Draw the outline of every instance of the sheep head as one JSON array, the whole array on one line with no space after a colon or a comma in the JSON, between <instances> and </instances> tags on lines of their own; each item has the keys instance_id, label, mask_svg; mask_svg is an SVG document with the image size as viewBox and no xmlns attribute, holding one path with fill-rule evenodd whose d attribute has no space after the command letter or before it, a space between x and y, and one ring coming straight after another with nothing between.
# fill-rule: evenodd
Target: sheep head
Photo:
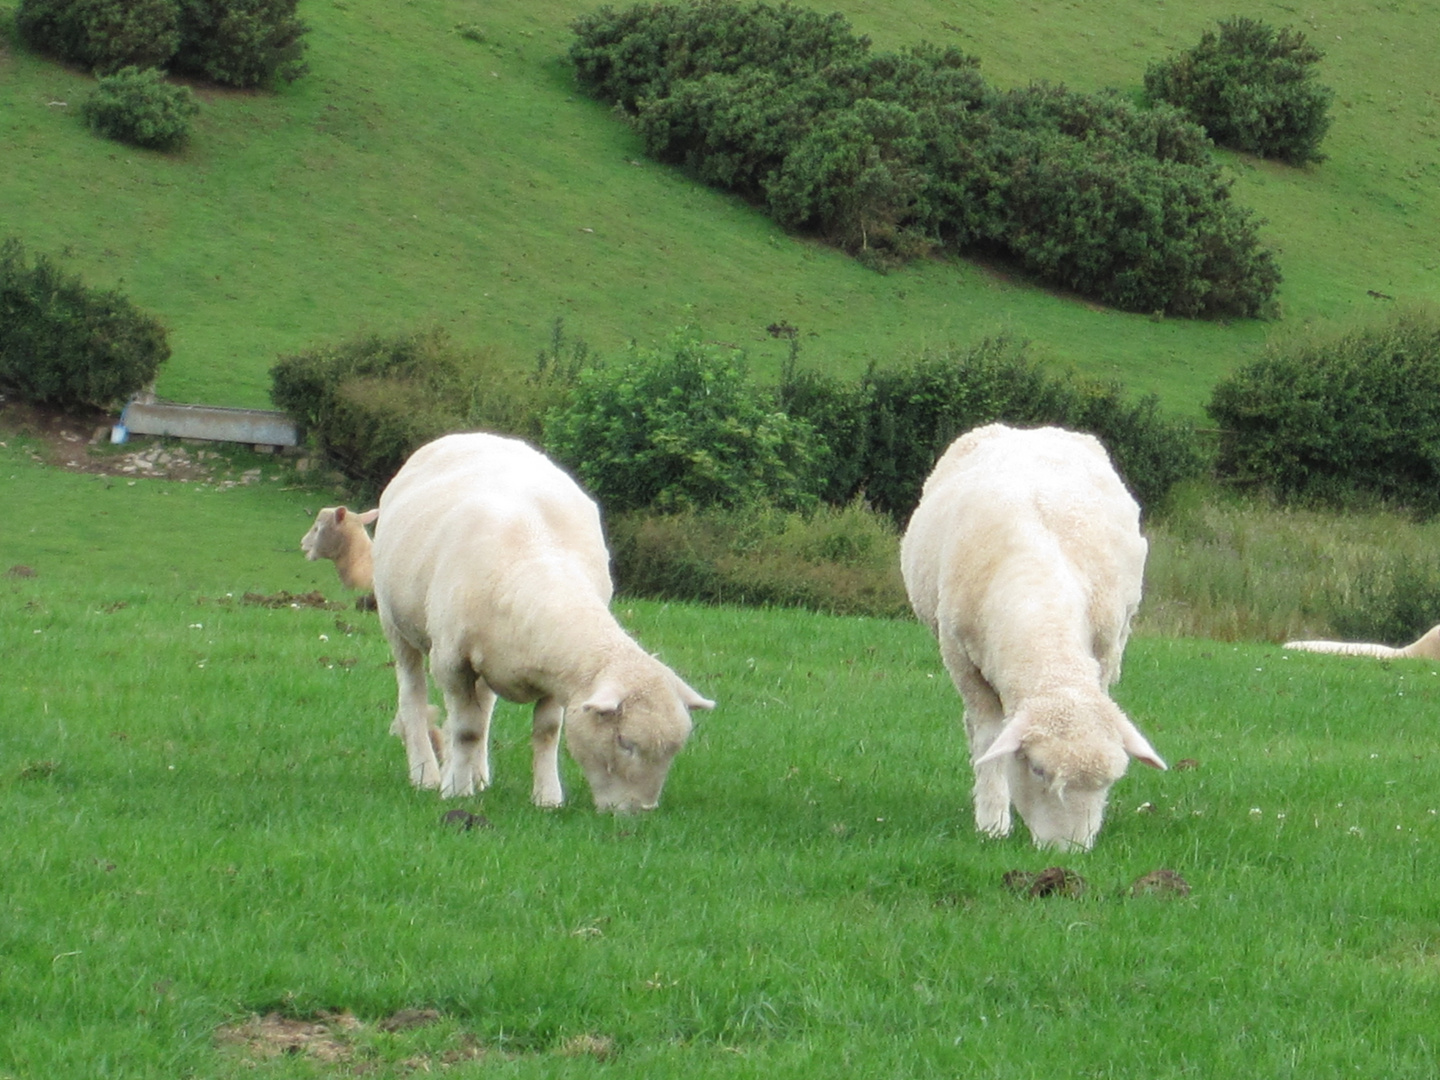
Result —
<instances>
[{"instance_id":1,"label":"sheep head","mask_svg":"<svg viewBox=\"0 0 1440 1080\"><path fill-rule=\"evenodd\" d=\"M568 750L585 772L597 810L627 813L656 809L673 758L683 746L692 730L691 709L712 709L715 703L701 696L664 665L652 660L655 669L639 679L601 679L585 699L567 708L565 730Z\"/></svg>"},{"instance_id":2,"label":"sheep head","mask_svg":"<svg viewBox=\"0 0 1440 1080\"><path fill-rule=\"evenodd\" d=\"M977 770L994 762L1006 768L1010 795L1036 846L1089 851L1102 824L1109 789L1126 771L1131 757L1162 770L1168 767L1131 721L1108 697L1098 690L1091 694L1045 696L1026 702L1004 726L992 744L974 763Z\"/></svg>"},{"instance_id":3,"label":"sheep head","mask_svg":"<svg viewBox=\"0 0 1440 1080\"><path fill-rule=\"evenodd\" d=\"M354 536L354 531L374 522L378 517L378 508L358 514L343 506L322 508L311 527L302 539L301 548L308 560L335 559L345 553Z\"/></svg>"}]
</instances>

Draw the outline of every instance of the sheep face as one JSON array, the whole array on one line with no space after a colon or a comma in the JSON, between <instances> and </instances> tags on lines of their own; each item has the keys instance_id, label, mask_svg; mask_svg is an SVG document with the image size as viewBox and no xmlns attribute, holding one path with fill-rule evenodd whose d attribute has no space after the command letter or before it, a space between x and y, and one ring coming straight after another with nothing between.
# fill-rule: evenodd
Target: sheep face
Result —
<instances>
[{"instance_id":1,"label":"sheep face","mask_svg":"<svg viewBox=\"0 0 1440 1080\"><path fill-rule=\"evenodd\" d=\"M301 541L301 550L311 562L320 559L336 559L342 556L349 545L353 542L359 530L363 536L363 526L373 523L378 516L378 509L356 514L344 506L321 508L314 522Z\"/></svg>"},{"instance_id":2,"label":"sheep face","mask_svg":"<svg viewBox=\"0 0 1440 1080\"><path fill-rule=\"evenodd\" d=\"M975 760L976 769L1003 767L1009 795L1037 846L1066 850L1090 850L1102 823L1110 787L1126 773L1130 756L1161 770L1165 763L1115 703L1098 691L1092 694L1060 695L1030 701L1008 722L985 753Z\"/></svg>"},{"instance_id":3,"label":"sheep face","mask_svg":"<svg viewBox=\"0 0 1440 1080\"><path fill-rule=\"evenodd\" d=\"M1037 737L1011 755L1007 765L1011 798L1037 847L1065 850L1090 850L1101 827L1110 787L1125 773L1129 759L1119 742L1100 741L1091 745L1070 743L1060 739Z\"/></svg>"},{"instance_id":4,"label":"sheep face","mask_svg":"<svg viewBox=\"0 0 1440 1080\"><path fill-rule=\"evenodd\" d=\"M712 704L668 673L662 684L627 693L603 686L581 705L567 710L565 730L568 750L585 772L597 810L630 813L656 809L672 761L687 740L692 728L690 708L712 708Z\"/></svg>"}]
</instances>

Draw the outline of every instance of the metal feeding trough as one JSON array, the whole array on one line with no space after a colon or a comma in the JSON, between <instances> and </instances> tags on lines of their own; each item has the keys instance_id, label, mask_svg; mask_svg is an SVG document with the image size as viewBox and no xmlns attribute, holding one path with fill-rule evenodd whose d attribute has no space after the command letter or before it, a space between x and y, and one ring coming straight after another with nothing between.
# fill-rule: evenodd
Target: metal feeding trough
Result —
<instances>
[{"instance_id":1,"label":"metal feeding trough","mask_svg":"<svg viewBox=\"0 0 1440 1080\"><path fill-rule=\"evenodd\" d=\"M111 442L124 443L130 434L163 436L251 444L258 450L299 445L299 433L296 423L284 412L185 404L132 401L124 408L119 421L112 429Z\"/></svg>"}]
</instances>

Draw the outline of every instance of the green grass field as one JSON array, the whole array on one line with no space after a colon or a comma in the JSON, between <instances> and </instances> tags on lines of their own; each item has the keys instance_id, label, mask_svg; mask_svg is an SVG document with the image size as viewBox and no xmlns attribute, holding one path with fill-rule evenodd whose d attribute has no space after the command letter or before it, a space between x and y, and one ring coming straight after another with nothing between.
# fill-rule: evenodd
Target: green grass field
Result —
<instances>
[{"instance_id":1,"label":"green grass field","mask_svg":"<svg viewBox=\"0 0 1440 1080\"><path fill-rule=\"evenodd\" d=\"M1022 835L985 843L971 829L960 707L927 634L914 622L620 602L618 612L637 637L719 702L675 764L661 810L640 820L597 816L568 760L569 808L543 813L528 805L528 715L509 705L497 717L496 786L462 805L492 824L465 832L439 823L450 804L407 787L400 744L387 734L394 680L373 614L245 604L244 593L340 592L330 565L305 563L296 546L319 499L268 467L258 485L232 488L75 475L40 467L13 438L0 452L0 484L9 518L0 540L0 576L0 692L7 722L0 730L0 958L0 1078L408 1075L444 1069L452 1076L1221 1076L1435 1076L1437 959L1434 913L1440 770L1427 748L1440 698L1440 665L1285 656L1277 647L1139 637L1117 695L1169 761L1195 764L1163 774L1138 767L1117 785L1096 850L1083 856L1036 852ZM1004 874L1060 862L1087 880L1085 895L1024 898L1004 886ZM330 1034L283 1054L252 1017L328 1022ZM1134 880L1161 867L1182 875L1191 893L1129 896ZM384 1031L405 1010L433 1010L424 1026Z\"/></svg>"},{"instance_id":2,"label":"green grass field","mask_svg":"<svg viewBox=\"0 0 1440 1080\"><path fill-rule=\"evenodd\" d=\"M35 464L25 440L0 431L0 913L0 1078L550 1076L799 1077L1416 1077L1440 1075L1435 1028L1440 962L1435 916L1440 769L1431 748L1440 665L1288 655L1275 646L1158 633L1278 638L1296 625L1324 567L1338 589L1377 545L1427 553L1430 535L1389 521L1266 520L1208 505L1154 524L1151 592L1117 697L1176 770L1135 770L1118 784L1095 851L1063 857L973 833L960 705L926 633L913 622L631 602L616 607L637 637L718 703L675 764L660 811L638 820L595 816L578 770L563 766L572 805L552 813L530 807L526 710L501 706L492 790L459 804L492 825L463 832L440 821L451 805L406 785L387 650L372 614L254 605L244 595L317 590L346 603L330 565L304 562L297 542L331 493L303 487L283 461L236 457L263 477L247 487L80 475ZM1350 325L1390 302L1440 300L1440 73L1431 54L1440 14L1435 2L1251 6L1245 13L1304 29L1328 54L1321 76L1338 90L1327 163L1301 171L1236 157L1237 194L1264 214L1287 278L1277 323L1200 324L1111 313L966 262L932 261L881 277L639 157L637 140L603 108L575 95L562 57L576 0L306 3L312 74L273 95L199 90L205 107L190 148L171 158L96 140L74 115L92 80L31 57L0 33L0 236L12 234L163 317L176 350L158 389L173 399L264 405L274 357L365 330L445 324L459 340L528 362L556 317L603 352L692 321L773 372L785 352L763 329L779 320L802 328L803 360L849 373L930 344L1005 330L1033 340L1044 357L1160 393L1168 406L1197 413L1216 378L1276 335L1314 323ZM1192 44L1231 4L837 2L884 49L928 38L978 53L991 80L1138 88L1146 62ZM1084 895L1025 898L1003 881L1062 861L1085 878ZM1129 895L1133 881L1163 867L1184 877L1190 894Z\"/></svg>"},{"instance_id":3,"label":"green grass field","mask_svg":"<svg viewBox=\"0 0 1440 1080\"><path fill-rule=\"evenodd\" d=\"M1217 376L1255 353L1267 334L1311 322L1349 322L1386 303L1371 291L1409 302L1440 299L1440 74L1429 49L1440 22L1435 3L1326 4L1301 11L1280 3L1252 4L1246 14L1301 28L1328 53L1320 77L1338 90L1326 164L1302 170L1233 158L1237 196L1269 220L1264 239L1281 252L1283 319L1276 323L1202 324L1118 314L969 263L935 260L884 277L803 238L787 236L750 208L641 158L637 139L603 107L576 95L564 58L569 20L592 5L572 0L414 3L306 2L312 74L272 95L199 90L204 106L191 146L175 157L134 150L90 136L75 113L93 81L28 55L12 41L0 51L0 231L61 256L96 285L118 285L171 326L175 354L158 383L164 396L222 404L265 405L274 358L363 330L393 331L438 322L466 343L497 348L527 364L557 317L603 352L631 338L653 341L683 322L750 349L758 371L774 370L785 352L763 329L778 320L801 328L806 361L848 373L929 345L1007 331L1031 338L1050 360L1159 392L1169 406L1196 413ZM1093 5L908 0L833 4L885 49L925 39L963 46L1001 86L1043 78L1087 88L1139 89L1146 63L1189 45L1234 6L1217 0L1181 5L1129 0ZM456 34L459 25L479 27L484 43Z\"/></svg>"}]
</instances>

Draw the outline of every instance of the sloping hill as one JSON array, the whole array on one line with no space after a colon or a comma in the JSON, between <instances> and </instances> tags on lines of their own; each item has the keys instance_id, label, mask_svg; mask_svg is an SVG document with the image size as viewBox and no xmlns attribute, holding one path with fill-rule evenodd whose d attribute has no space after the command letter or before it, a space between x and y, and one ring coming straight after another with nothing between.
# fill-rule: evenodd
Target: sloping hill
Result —
<instances>
[{"instance_id":1,"label":"sloping hill","mask_svg":"<svg viewBox=\"0 0 1440 1080\"><path fill-rule=\"evenodd\" d=\"M591 6L575 0L452 0L399 6L372 0L309 1L300 10L310 25L310 76L269 96L198 88L205 107L190 147L174 157L134 150L90 136L75 114L92 80L24 53L12 40L0 58L0 234L18 234L34 249L63 255L94 284L117 284L170 325L175 353L158 387L166 397L226 404L264 404L274 357L363 329L396 330L430 320L526 364L556 317L602 350L688 322L748 348L761 371L777 364L785 349L764 331L777 320L802 329L805 360L851 372L929 343L1009 330L1035 340L1045 356L1159 392L1170 406L1197 411L1216 375L1254 352L1272 325L1187 323L1120 314L1017 282L1000 269L940 260L882 276L803 238L787 236L752 209L643 159L633 135L601 106L576 95L564 58L570 18ZM1328 163L1304 171L1236 158L1238 196L1270 219L1265 238L1282 253L1284 324L1357 318L1388 300L1440 297L1440 72L1427 51L1440 26L1435 5L1392 3L1349 14L1338 3L1300 13L1269 3L1247 12L1280 25L1300 25L1329 55L1321 76L1338 90ZM1138 88L1147 62L1190 44L1232 5L1119 0L1097 6L905 1L833 3L884 49L923 39L955 43L982 57L982 71L1002 86L1042 77L1084 88Z\"/></svg>"}]
</instances>

